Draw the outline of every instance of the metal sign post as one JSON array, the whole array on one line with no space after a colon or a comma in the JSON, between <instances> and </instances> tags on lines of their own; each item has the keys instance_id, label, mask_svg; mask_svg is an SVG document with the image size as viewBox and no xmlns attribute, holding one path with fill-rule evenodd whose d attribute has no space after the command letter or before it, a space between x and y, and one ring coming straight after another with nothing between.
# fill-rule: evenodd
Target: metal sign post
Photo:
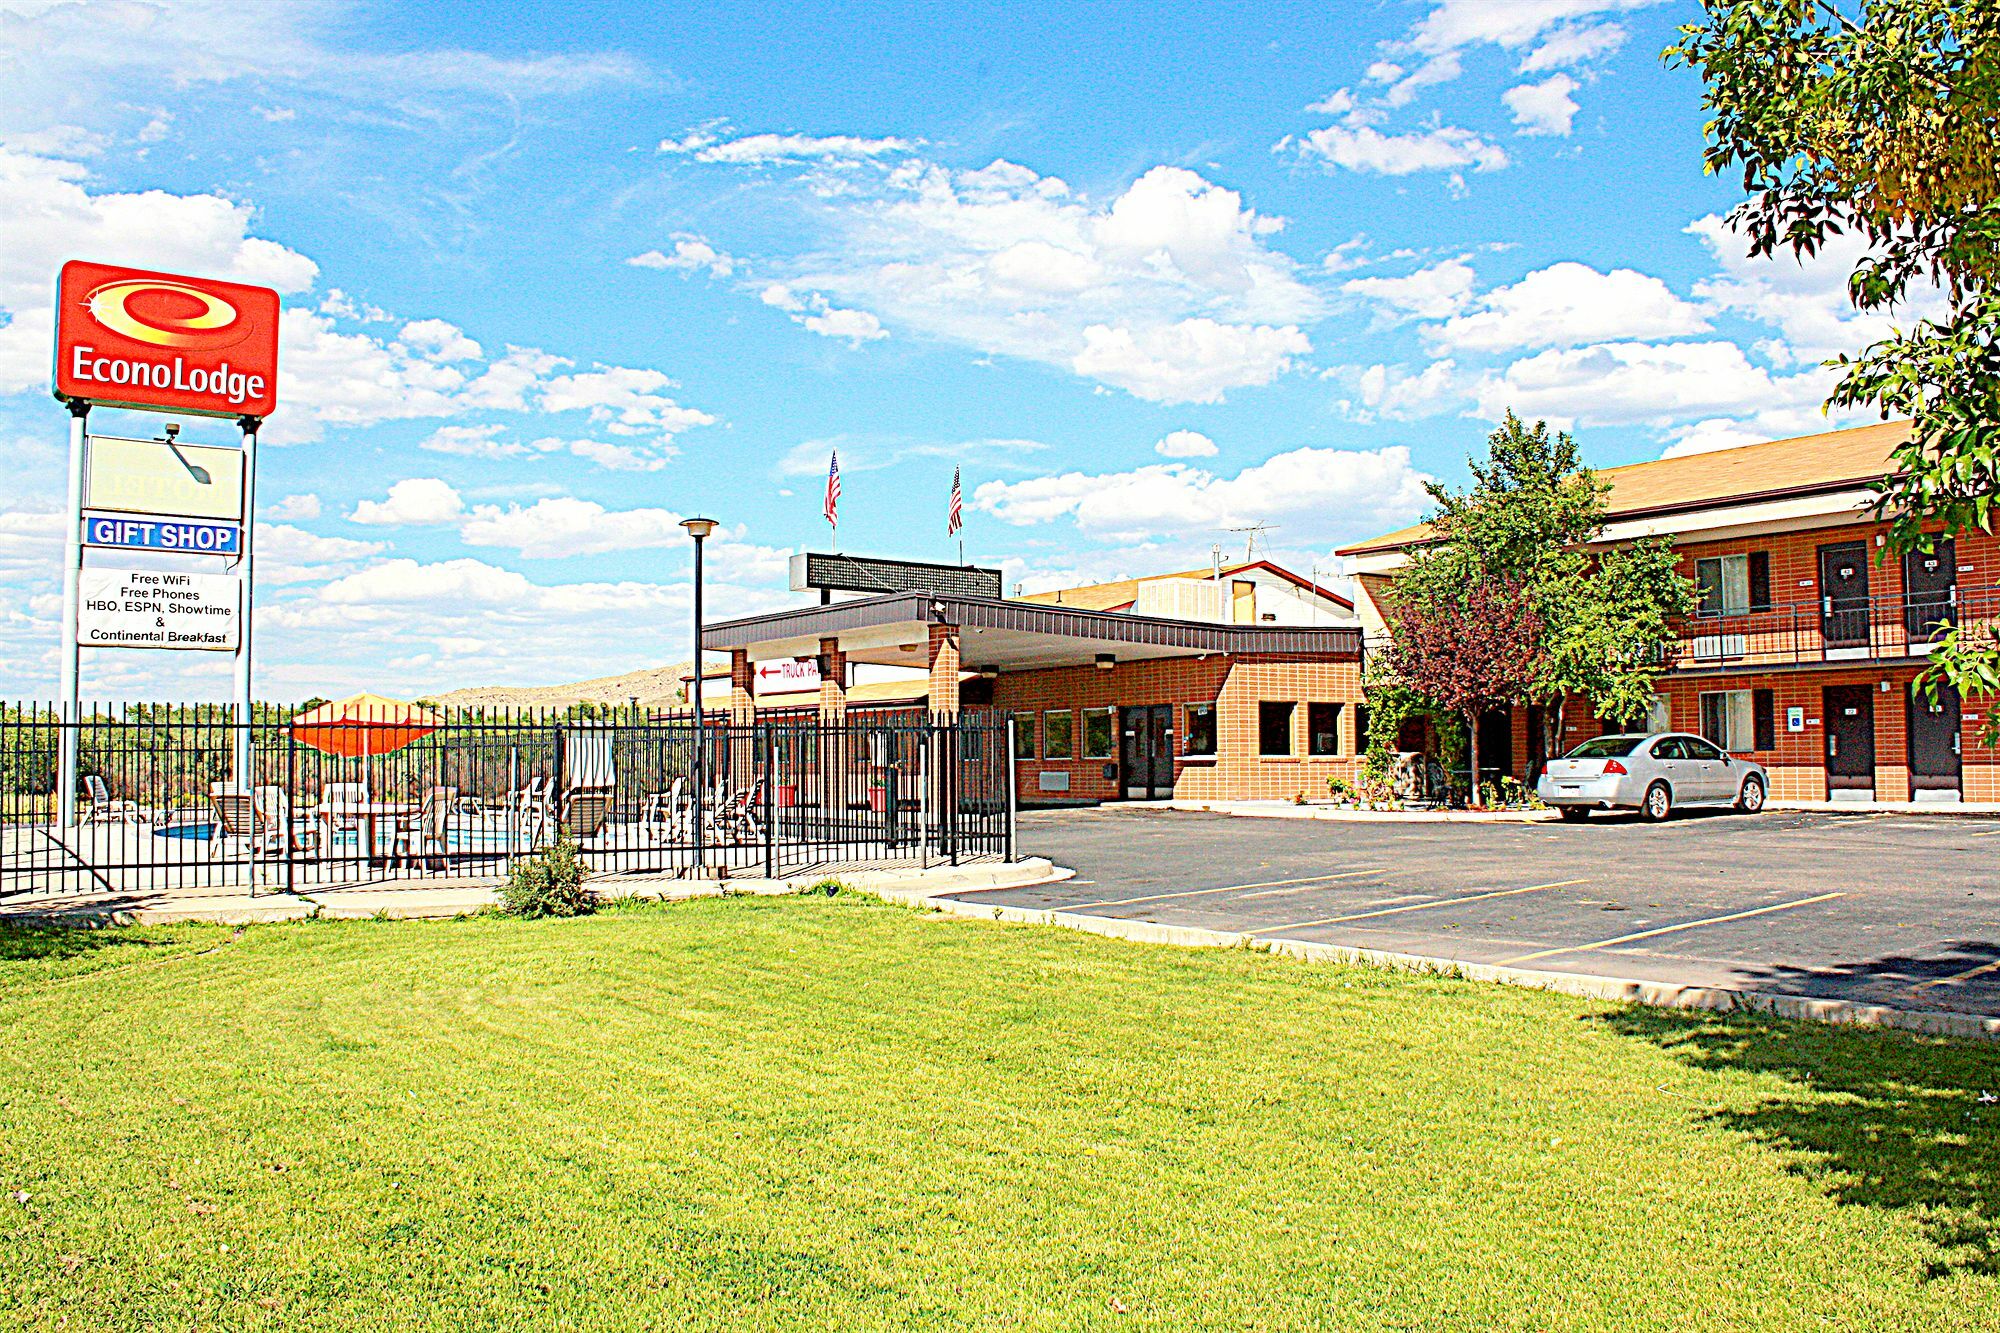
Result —
<instances>
[{"instance_id":1,"label":"metal sign post","mask_svg":"<svg viewBox=\"0 0 2000 1333\"><path fill-rule=\"evenodd\" d=\"M79 726L79 597L83 544L82 506L85 444L90 403L73 401L68 404L71 415L70 449L64 566L63 639L60 661L59 775L57 825L65 830L74 828L77 815L77 734Z\"/></svg>"},{"instance_id":2,"label":"metal sign post","mask_svg":"<svg viewBox=\"0 0 2000 1333\"><path fill-rule=\"evenodd\" d=\"M236 564L241 584L241 629L234 662L235 752L233 756L233 771L238 789L248 791L253 789L251 729L252 717L252 634L254 591L254 536L257 433L262 423L258 417L246 416L240 419L244 460L241 554Z\"/></svg>"}]
</instances>

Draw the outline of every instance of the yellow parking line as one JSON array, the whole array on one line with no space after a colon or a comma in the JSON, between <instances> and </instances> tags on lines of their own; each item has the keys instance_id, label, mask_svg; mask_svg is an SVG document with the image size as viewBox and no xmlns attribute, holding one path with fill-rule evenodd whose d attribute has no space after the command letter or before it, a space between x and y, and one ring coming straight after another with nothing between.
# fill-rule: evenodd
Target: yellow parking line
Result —
<instances>
[{"instance_id":1,"label":"yellow parking line","mask_svg":"<svg viewBox=\"0 0 2000 1333\"><path fill-rule=\"evenodd\" d=\"M1250 889L1303 884L1354 878L1381 873L1376 869L1299 878L1139 896L1064 906L1054 909L1062 911L1079 911L1094 908L1156 901Z\"/></svg>"},{"instance_id":2,"label":"yellow parking line","mask_svg":"<svg viewBox=\"0 0 2000 1333\"><path fill-rule=\"evenodd\" d=\"M1956 974L1933 979L1913 985L1910 990L1919 991L1938 986L1958 983L1982 975L2000 970L2000 958Z\"/></svg>"},{"instance_id":3,"label":"yellow parking line","mask_svg":"<svg viewBox=\"0 0 2000 1333\"><path fill-rule=\"evenodd\" d=\"M1589 951L1704 926L1734 921L1818 903L1845 896L1844 891L1835 891L1784 903L1647 930L1582 945L1552 948L1504 959L1497 966L1507 966L1565 953Z\"/></svg>"},{"instance_id":4,"label":"yellow parking line","mask_svg":"<svg viewBox=\"0 0 2000 1333\"><path fill-rule=\"evenodd\" d=\"M1585 883L1585 879L1569 880L1480 893L1293 923L1255 930L1256 935L1267 936L1279 931L1292 930L1315 926L1341 923L1439 907L1443 907Z\"/></svg>"}]
</instances>

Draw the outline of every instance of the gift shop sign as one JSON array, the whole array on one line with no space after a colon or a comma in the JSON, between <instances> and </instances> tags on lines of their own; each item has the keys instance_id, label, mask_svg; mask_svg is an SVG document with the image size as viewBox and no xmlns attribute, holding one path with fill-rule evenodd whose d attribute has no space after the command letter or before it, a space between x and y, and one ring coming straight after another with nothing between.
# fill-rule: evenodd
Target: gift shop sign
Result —
<instances>
[{"instance_id":1,"label":"gift shop sign","mask_svg":"<svg viewBox=\"0 0 2000 1333\"><path fill-rule=\"evenodd\" d=\"M239 644L242 580L230 575L99 569L80 571L78 634L79 646L234 651Z\"/></svg>"},{"instance_id":2,"label":"gift shop sign","mask_svg":"<svg viewBox=\"0 0 2000 1333\"><path fill-rule=\"evenodd\" d=\"M276 291L262 287L72 260L62 267L58 281L53 391L60 400L222 417L265 417L276 407L279 301Z\"/></svg>"}]
</instances>

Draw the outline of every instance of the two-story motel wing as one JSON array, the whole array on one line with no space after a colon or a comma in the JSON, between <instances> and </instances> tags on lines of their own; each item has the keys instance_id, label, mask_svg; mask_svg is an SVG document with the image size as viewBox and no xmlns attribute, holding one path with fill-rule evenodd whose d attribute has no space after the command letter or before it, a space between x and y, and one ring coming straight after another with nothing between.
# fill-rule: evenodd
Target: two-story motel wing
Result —
<instances>
[{"instance_id":1,"label":"two-story motel wing","mask_svg":"<svg viewBox=\"0 0 2000 1333\"><path fill-rule=\"evenodd\" d=\"M1896 554L1885 545L1887 525L1870 516L1871 483L1890 473L1893 449L1907 438L1907 422L1894 422L1602 470L1597 476L1610 487L1602 546L1665 534L1674 540L1684 572L1698 588L1698 605L1663 673L1648 729L1692 730L1769 767L1774 798L2000 801L2000 750L1981 745L1985 710L2000 700L1964 704L1947 690L1935 703L1910 688L1943 632L1954 624L2000 621L2000 541L1991 531L1938 538L1930 551ZM1384 598L1409 554L1430 537L1422 525L1346 548L1362 591L1356 606L1367 643L1386 637ZM1539 712L1516 706L1486 719L1481 728L1482 761L1527 778L1542 759ZM1611 728L1571 702L1563 747Z\"/></svg>"}]
</instances>

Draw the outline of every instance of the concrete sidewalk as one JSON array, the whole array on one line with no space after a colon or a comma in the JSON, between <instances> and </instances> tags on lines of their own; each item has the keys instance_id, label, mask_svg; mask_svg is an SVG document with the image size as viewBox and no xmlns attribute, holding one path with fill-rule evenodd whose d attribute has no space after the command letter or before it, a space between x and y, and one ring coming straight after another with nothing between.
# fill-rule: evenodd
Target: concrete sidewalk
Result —
<instances>
[{"instance_id":1,"label":"concrete sidewalk","mask_svg":"<svg viewBox=\"0 0 2000 1333\"><path fill-rule=\"evenodd\" d=\"M141 899L117 895L93 894L0 903L0 921L45 921L108 925L157 924L178 922L263 923L308 919L445 918L472 914L497 906L497 891L489 879L345 887L301 893L178 895ZM604 899L632 898L671 901L736 894L778 895L796 893L829 879L882 896L905 892L927 895L985 889L1026 888L1067 878L1072 873L1038 857L1012 863L817 872L784 879L683 880L644 876L603 877L591 884Z\"/></svg>"},{"instance_id":2,"label":"concrete sidewalk","mask_svg":"<svg viewBox=\"0 0 2000 1333\"><path fill-rule=\"evenodd\" d=\"M1144 813L1164 810L1218 814L1250 818L1398 824L1454 823L1521 824L1559 821L1560 815L1553 809L1480 810L1369 810L1277 800L1231 801L1174 800L1146 802L1110 802L1095 808L1106 813ZM1791 811L1862 815L1957 816L2000 818L2000 804L1935 801L1909 802L1772 800L1764 807L1769 811ZM1599 817L1636 813L1597 811Z\"/></svg>"}]
</instances>

